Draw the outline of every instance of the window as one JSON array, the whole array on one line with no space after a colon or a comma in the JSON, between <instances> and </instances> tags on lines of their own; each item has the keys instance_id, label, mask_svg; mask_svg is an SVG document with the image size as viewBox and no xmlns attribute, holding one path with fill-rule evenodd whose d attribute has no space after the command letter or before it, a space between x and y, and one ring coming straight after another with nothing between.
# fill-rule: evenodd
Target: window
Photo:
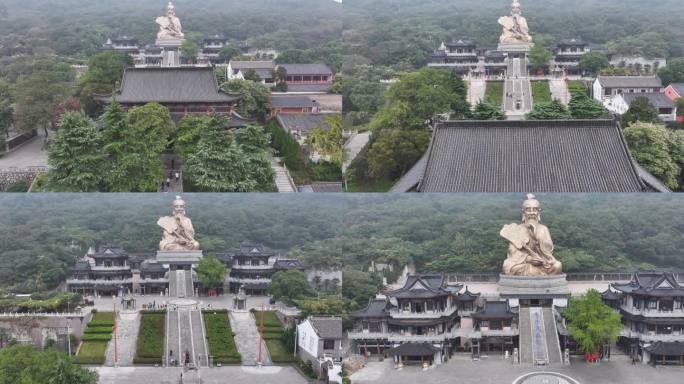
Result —
<instances>
[{"instance_id":1,"label":"window","mask_svg":"<svg viewBox=\"0 0 684 384\"><path fill-rule=\"evenodd\" d=\"M323 345L323 349L326 350L334 350L335 341L333 340L324 340Z\"/></svg>"}]
</instances>

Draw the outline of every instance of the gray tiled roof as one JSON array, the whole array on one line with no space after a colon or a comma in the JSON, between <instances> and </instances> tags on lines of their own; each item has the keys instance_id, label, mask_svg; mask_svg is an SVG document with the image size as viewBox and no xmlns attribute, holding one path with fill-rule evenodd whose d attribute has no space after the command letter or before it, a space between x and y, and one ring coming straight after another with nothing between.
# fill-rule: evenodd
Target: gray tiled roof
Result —
<instances>
[{"instance_id":1,"label":"gray tiled roof","mask_svg":"<svg viewBox=\"0 0 684 384\"><path fill-rule=\"evenodd\" d=\"M270 70L274 69L275 65L273 61L230 61L230 65L233 70L242 69L252 69L256 70L257 69Z\"/></svg>"},{"instance_id":2,"label":"gray tiled roof","mask_svg":"<svg viewBox=\"0 0 684 384\"><path fill-rule=\"evenodd\" d=\"M639 178L619 125L611 120L572 120L568 121L450 121L437 124L433 133L422 178L416 190L422 192L640 192L647 189Z\"/></svg>"},{"instance_id":3,"label":"gray tiled roof","mask_svg":"<svg viewBox=\"0 0 684 384\"><path fill-rule=\"evenodd\" d=\"M114 97L121 103L146 103L150 102L169 103L176 103L229 102L237 100L241 97L225 93L219 89L213 69L209 67L181 67L163 68L130 68L125 71L121 87Z\"/></svg>"},{"instance_id":4,"label":"gray tiled roof","mask_svg":"<svg viewBox=\"0 0 684 384\"><path fill-rule=\"evenodd\" d=\"M288 84L287 92L308 92L327 93L331 88L332 84Z\"/></svg>"},{"instance_id":5,"label":"gray tiled roof","mask_svg":"<svg viewBox=\"0 0 684 384\"><path fill-rule=\"evenodd\" d=\"M684 97L684 83L674 83L669 85L678 93L680 97Z\"/></svg>"},{"instance_id":6,"label":"gray tiled roof","mask_svg":"<svg viewBox=\"0 0 684 384\"><path fill-rule=\"evenodd\" d=\"M509 319L515 317L515 314L511 312L508 306L508 302L487 301L483 310L473 313L472 316L473 318L482 319Z\"/></svg>"},{"instance_id":7,"label":"gray tiled roof","mask_svg":"<svg viewBox=\"0 0 684 384\"><path fill-rule=\"evenodd\" d=\"M271 103L273 108L291 108L312 107L319 106L318 102L316 102L314 98L304 95L280 95L276 96L274 95L271 99Z\"/></svg>"},{"instance_id":8,"label":"gray tiled roof","mask_svg":"<svg viewBox=\"0 0 684 384\"><path fill-rule=\"evenodd\" d=\"M426 343L421 343L407 342L409 343L404 343L396 347L389 350L389 354L393 356L409 356L413 357L422 356L432 356L440 351L439 349L430 344Z\"/></svg>"},{"instance_id":9,"label":"gray tiled roof","mask_svg":"<svg viewBox=\"0 0 684 384\"><path fill-rule=\"evenodd\" d=\"M391 189L390 192L410 192L415 191L421 180L425 171L425 165L426 165L428 157L426 153Z\"/></svg>"},{"instance_id":10,"label":"gray tiled roof","mask_svg":"<svg viewBox=\"0 0 684 384\"><path fill-rule=\"evenodd\" d=\"M644 168L635 162L635 167L640 178L650 192L672 192L669 188L654 176L651 174Z\"/></svg>"},{"instance_id":11,"label":"gray tiled roof","mask_svg":"<svg viewBox=\"0 0 684 384\"><path fill-rule=\"evenodd\" d=\"M656 76L599 76L598 79L599 83L604 87L609 88L635 88L639 87L650 88L657 88L662 87L662 82L660 78Z\"/></svg>"},{"instance_id":12,"label":"gray tiled roof","mask_svg":"<svg viewBox=\"0 0 684 384\"><path fill-rule=\"evenodd\" d=\"M637 294L651 296L684 296L684 286L681 286L673 274L668 272L645 271L635 273L631 281L623 284L614 283L610 286L617 290L629 294Z\"/></svg>"},{"instance_id":13,"label":"gray tiled roof","mask_svg":"<svg viewBox=\"0 0 684 384\"><path fill-rule=\"evenodd\" d=\"M648 99L651 104L657 108L674 108L675 104L664 94L659 92L653 92L649 93L624 93L622 96L625 101L627 105L631 105L636 99L640 97L644 97Z\"/></svg>"},{"instance_id":14,"label":"gray tiled roof","mask_svg":"<svg viewBox=\"0 0 684 384\"><path fill-rule=\"evenodd\" d=\"M330 130L330 126L326 121L327 118L333 116L339 116L339 114L306 113L293 113L289 114L282 114L278 115L277 119L280 124L285 130L297 132L305 136L307 135L316 128L319 128L324 131Z\"/></svg>"},{"instance_id":15,"label":"gray tiled roof","mask_svg":"<svg viewBox=\"0 0 684 384\"><path fill-rule=\"evenodd\" d=\"M316 317L312 316L309 320L316 331L319 337L325 339L341 339L343 334L342 329L342 322L341 318L337 317Z\"/></svg>"},{"instance_id":16,"label":"gray tiled roof","mask_svg":"<svg viewBox=\"0 0 684 384\"><path fill-rule=\"evenodd\" d=\"M658 341L644 348L652 354L656 355L677 356L684 356L684 342L666 342Z\"/></svg>"},{"instance_id":17,"label":"gray tiled roof","mask_svg":"<svg viewBox=\"0 0 684 384\"><path fill-rule=\"evenodd\" d=\"M368 306L364 309L356 311L352 311L350 314L351 317L362 317L366 318L371 317L383 317L387 316L388 312L387 311L388 303L386 299L380 299L374 298L369 301Z\"/></svg>"},{"instance_id":18,"label":"gray tiled roof","mask_svg":"<svg viewBox=\"0 0 684 384\"><path fill-rule=\"evenodd\" d=\"M332 71L327 65L323 64L282 64L280 66L285 68L288 75L332 75Z\"/></svg>"}]
</instances>

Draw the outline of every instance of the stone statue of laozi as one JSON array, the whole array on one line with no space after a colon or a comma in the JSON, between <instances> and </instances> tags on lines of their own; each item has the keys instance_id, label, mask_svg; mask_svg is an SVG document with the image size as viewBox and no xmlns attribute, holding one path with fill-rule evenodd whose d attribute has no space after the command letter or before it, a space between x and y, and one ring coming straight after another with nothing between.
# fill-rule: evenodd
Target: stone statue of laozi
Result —
<instances>
[{"instance_id":1,"label":"stone statue of laozi","mask_svg":"<svg viewBox=\"0 0 684 384\"><path fill-rule=\"evenodd\" d=\"M562 264L553 255L554 246L548 228L540 222L541 207L539 202L533 194L528 194L527 199L522 205L522 224L516 223L505 225L499 234L509 242L507 259L504 261L502 273L506 275L535 276L556 275L562 273Z\"/></svg>"},{"instance_id":2,"label":"stone statue of laozi","mask_svg":"<svg viewBox=\"0 0 684 384\"><path fill-rule=\"evenodd\" d=\"M182 27L179 18L175 14L175 7L170 1L167 7L167 16L162 16L157 18L156 22L160 27L157 37L159 39L181 39L185 36L182 32Z\"/></svg>"},{"instance_id":3,"label":"stone statue of laozi","mask_svg":"<svg viewBox=\"0 0 684 384\"><path fill-rule=\"evenodd\" d=\"M529 28L526 19L522 16L521 5L518 0L513 0L511 16L506 16L499 18L498 23L504 28L500 39L500 43L506 44L527 43L531 43L533 39L529 34Z\"/></svg>"},{"instance_id":4,"label":"stone statue of laozi","mask_svg":"<svg viewBox=\"0 0 684 384\"><path fill-rule=\"evenodd\" d=\"M185 216L185 203L180 196L176 196L176 199L173 204L173 216L169 216L161 217L157 223L163 230L162 239L159 244L159 249L163 251L186 251L199 250L200 246L198 242L194 240L194 229L191 220Z\"/></svg>"}]
</instances>

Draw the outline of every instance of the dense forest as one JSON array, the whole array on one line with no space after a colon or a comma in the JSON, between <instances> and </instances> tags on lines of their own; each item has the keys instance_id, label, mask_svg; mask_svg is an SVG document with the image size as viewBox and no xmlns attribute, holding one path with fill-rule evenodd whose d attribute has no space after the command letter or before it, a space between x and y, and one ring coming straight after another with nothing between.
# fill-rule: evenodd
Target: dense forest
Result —
<instances>
[{"instance_id":1,"label":"dense forest","mask_svg":"<svg viewBox=\"0 0 684 384\"><path fill-rule=\"evenodd\" d=\"M411 262L421 271L447 272L466 271L497 271L505 257L506 244L497 234L504 224L520 220L520 204L524 198L523 194L413 195L379 194L321 195L186 194L187 214L192 220L203 250L219 252L233 250L243 242L259 243L285 251L313 266L343 265L355 269L366 268L371 260L390 262L400 265ZM173 196L168 194L5 194L0 197L0 289L14 291L41 291L57 286L65 277L69 266L91 246L106 243L119 244L132 253L154 253L161 235L156 223L157 218L170 213ZM538 196L544 207L542 220L550 229L556 245L556 255L565 265L566 271L622 269L641 266L682 267L684 243L684 199L679 195L648 194L630 195L543 195Z\"/></svg>"}]
</instances>

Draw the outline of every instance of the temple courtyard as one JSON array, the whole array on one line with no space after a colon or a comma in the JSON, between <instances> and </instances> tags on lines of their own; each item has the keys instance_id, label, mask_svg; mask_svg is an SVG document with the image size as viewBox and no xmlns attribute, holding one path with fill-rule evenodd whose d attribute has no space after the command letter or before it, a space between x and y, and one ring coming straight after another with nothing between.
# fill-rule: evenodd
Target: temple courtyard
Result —
<instances>
[{"instance_id":1,"label":"temple courtyard","mask_svg":"<svg viewBox=\"0 0 684 384\"><path fill-rule=\"evenodd\" d=\"M428 380L432 384L475 383L480 384L512 384L520 377L532 372L544 371L544 369L521 365L514 365L499 356L484 357L478 361L473 361L469 355L456 355L451 360L437 367L424 370L417 366L409 366L399 370L395 369L392 361L370 362L364 368L349 377L353 384L414 384ZM553 367L547 372L554 372L571 377L581 384L643 384L648 383L671 384L681 384L684 376L684 367L660 367L655 368L641 364L633 365L626 355L613 356L612 361L605 361L596 365L587 363L573 357L571 366ZM524 384L565 384L565 382L524 380Z\"/></svg>"},{"instance_id":2,"label":"temple courtyard","mask_svg":"<svg viewBox=\"0 0 684 384\"><path fill-rule=\"evenodd\" d=\"M237 384L248 383L271 384L303 384L308 382L293 367L252 367L228 366L226 367L204 368L199 371L199 375L202 384L215 384L228 382ZM120 383L135 384L175 384L180 383L182 368L128 367L102 367L96 369L100 376L99 384L116 384ZM198 381L190 379L191 373L186 372L182 374L186 380L182 383L192 383Z\"/></svg>"}]
</instances>

